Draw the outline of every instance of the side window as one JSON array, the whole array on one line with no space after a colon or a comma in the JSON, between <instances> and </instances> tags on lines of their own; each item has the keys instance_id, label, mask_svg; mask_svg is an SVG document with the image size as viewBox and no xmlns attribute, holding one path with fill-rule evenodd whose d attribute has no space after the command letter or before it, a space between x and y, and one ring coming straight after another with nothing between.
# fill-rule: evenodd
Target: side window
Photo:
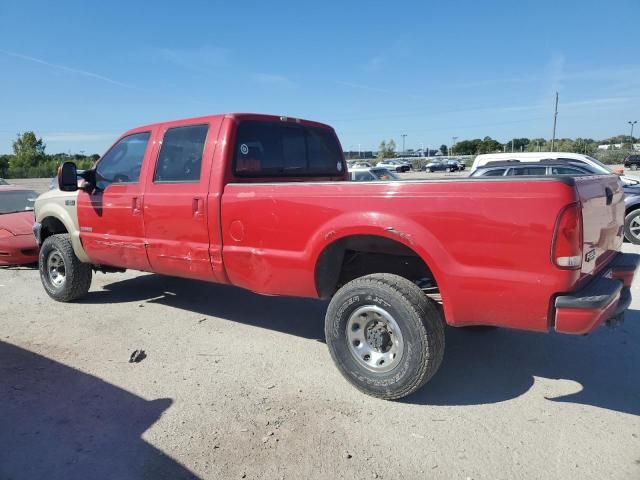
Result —
<instances>
[{"instance_id":1,"label":"side window","mask_svg":"<svg viewBox=\"0 0 640 480\"><path fill-rule=\"evenodd\" d=\"M585 172L581 170L576 168L562 167L552 167L551 170L552 175L583 175L586 173Z\"/></svg>"},{"instance_id":2,"label":"side window","mask_svg":"<svg viewBox=\"0 0 640 480\"><path fill-rule=\"evenodd\" d=\"M203 152L208 130L208 124L170 128L166 131L158 157L154 178L154 182L197 182L200 178Z\"/></svg>"},{"instance_id":3,"label":"side window","mask_svg":"<svg viewBox=\"0 0 640 480\"><path fill-rule=\"evenodd\" d=\"M113 146L102 158L98 163L96 169L96 188L103 190L113 183L134 183L138 182L145 151L150 137L150 132L143 132L124 137Z\"/></svg>"},{"instance_id":4,"label":"side window","mask_svg":"<svg viewBox=\"0 0 640 480\"><path fill-rule=\"evenodd\" d=\"M509 175L514 176L544 176L546 173L546 167L526 167L522 168L512 168L509 173Z\"/></svg>"},{"instance_id":5,"label":"side window","mask_svg":"<svg viewBox=\"0 0 640 480\"><path fill-rule=\"evenodd\" d=\"M492 169L494 170L489 170L485 172L483 176L503 176L505 172L505 169Z\"/></svg>"}]
</instances>

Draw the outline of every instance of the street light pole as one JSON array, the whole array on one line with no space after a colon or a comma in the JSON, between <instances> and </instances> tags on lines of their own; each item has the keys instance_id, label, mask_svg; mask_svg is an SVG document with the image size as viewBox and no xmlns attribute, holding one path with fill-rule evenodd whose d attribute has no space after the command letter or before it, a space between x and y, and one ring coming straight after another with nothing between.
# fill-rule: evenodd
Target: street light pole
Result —
<instances>
[{"instance_id":1,"label":"street light pole","mask_svg":"<svg viewBox=\"0 0 640 480\"><path fill-rule=\"evenodd\" d=\"M457 136L453 136L452 138L453 142L451 150L449 153L449 156L451 156L454 154L452 153L456 145L457 138L458 138Z\"/></svg>"},{"instance_id":2,"label":"street light pole","mask_svg":"<svg viewBox=\"0 0 640 480\"><path fill-rule=\"evenodd\" d=\"M555 104L555 108L553 126L553 133L551 146L551 150L553 153L554 149L556 133L556 129L558 109L558 92L556 92Z\"/></svg>"},{"instance_id":3,"label":"street light pole","mask_svg":"<svg viewBox=\"0 0 640 480\"><path fill-rule=\"evenodd\" d=\"M403 146L402 151L404 157L405 151L405 139L407 135L408 134L401 134L401 136L403 140Z\"/></svg>"},{"instance_id":4,"label":"street light pole","mask_svg":"<svg viewBox=\"0 0 640 480\"><path fill-rule=\"evenodd\" d=\"M638 122L636 121L628 121L628 122L631 126L631 134L630 132L631 140L631 150L634 150L634 140L633 135L634 125Z\"/></svg>"}]
</instances>

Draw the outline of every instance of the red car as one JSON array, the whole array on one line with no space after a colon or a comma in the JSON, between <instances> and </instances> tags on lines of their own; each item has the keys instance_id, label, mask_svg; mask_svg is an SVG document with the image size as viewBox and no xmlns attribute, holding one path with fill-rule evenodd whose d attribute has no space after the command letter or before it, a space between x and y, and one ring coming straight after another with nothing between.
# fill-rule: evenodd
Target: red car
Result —
<instances>
[{"instance_id":1,"label":"red car","mask_svg":"<svg viewBox=\"0 0 640 480\"><path fill-rule=\"evenodd\" d=\"M341 147L331 126L292 118L249 114L227 114L147 125L126 132L91 169L79 173L72 162L63 164L58 177L60 188L37 197L34 231L40 246L40 275L44 289L55 300L66 302L87 295L94 270L108 272L131 269L234 285L262 294L331 299L325 319L326 341L334 361L344 376L360 390L380 398L395 399L410 394L433 377L444 356L446 326L489 325L544 332L586 334L605 322L617 322L631 303L630 287L640 256L621 253L624 217L623 187L617 175L480 178L421 181L350 182ZM87 181L80 188L77 183L78 174ZM225 302L226 298L212 298L210 302Z\"/></svg>"},{"instance_id":2,"label":"red car","mask_svg":"<svg viewBox=\"0 0 640 480\"><path fill-rule=\"evenodd\" d=\"M35 200L38 196L36 192L28 189L17 187L7 187L3 186L0 190L0 266L37 263L38 259L38 246L32 232L34 217L33 211Z\"/></svg>"}]
</instances>

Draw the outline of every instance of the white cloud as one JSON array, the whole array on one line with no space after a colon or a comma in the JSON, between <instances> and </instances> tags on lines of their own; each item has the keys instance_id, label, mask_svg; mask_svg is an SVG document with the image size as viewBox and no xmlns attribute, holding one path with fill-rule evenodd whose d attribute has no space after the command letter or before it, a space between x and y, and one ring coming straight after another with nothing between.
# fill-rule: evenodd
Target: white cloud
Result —
<instances>
[{"instance_id":1,"label":"white cloud","mask_svg":"<svg viewBox=\"0 0 640 480\"><path fill-rule=\"evenodd\" d=\"M108 83L127 88L136 88L130 85L113 79L102 75L87 71L58 64L53 63L37 58L10 51L0 50L0 53L17 58L49 67L57 70L92 78L103 81Z\"/></svg>"}]
</instances>

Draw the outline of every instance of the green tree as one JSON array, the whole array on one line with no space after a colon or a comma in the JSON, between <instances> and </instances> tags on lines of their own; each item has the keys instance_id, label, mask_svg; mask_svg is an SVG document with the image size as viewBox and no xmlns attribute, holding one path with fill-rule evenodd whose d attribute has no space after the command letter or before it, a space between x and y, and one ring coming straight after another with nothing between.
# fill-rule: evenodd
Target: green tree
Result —
<instances>
[{"instance_id":1,"label":"green tree","mask_svg":"<svg viewBox=\"0 0 640 480\"><path fill-rule=\"evenodd\" d=\"M11 155L0 155L0 177L6 177L8 173L9 169Z\"/></svg>"},{"instance_id":2,"label":"green tree","mask_svg":"<svg viewBox=\"0 0 640 480\"><path fill-rule=\"evenodd\" d=\"M383 140L380 144L377 157L379 161L386 158L391 158L395 157L395 153L396 147L395 141L392 139L387 142Z\"/></svg>"},{"instance_id":3,"label":"green tree","mask_svg":"<svg viewBox=\"0 0 640 480\"><path fill-rule=\"evenodd\" d=\"M488 136L485 136L480 144L479 144L475 153L477 154L481 154L498 152L502 150L502 144Z\"/></svg>"},{"instance_id":4,"label":"green tree","mask_svg":"<svg viewBox=\"0 0 640 480\"><path fill-rule=\"evenodd\" d=\"M34 167L44 160L45 156L45 145L42 139L37 137L33 131L28 131L18 135L17 138L13 143L14 159L12 163L15 167L22 168Z\"/></svg>"},{"instance_id":5,"label":"green tree","mask_svg":"<svg viewBox=\"0 0 640 480\"><path fill-rule=\"evenodd\" d=\"M439 149L443 156L448 154L448 149L447 145L443 144L442 144Z\"/></svg>"}]
</instances>

